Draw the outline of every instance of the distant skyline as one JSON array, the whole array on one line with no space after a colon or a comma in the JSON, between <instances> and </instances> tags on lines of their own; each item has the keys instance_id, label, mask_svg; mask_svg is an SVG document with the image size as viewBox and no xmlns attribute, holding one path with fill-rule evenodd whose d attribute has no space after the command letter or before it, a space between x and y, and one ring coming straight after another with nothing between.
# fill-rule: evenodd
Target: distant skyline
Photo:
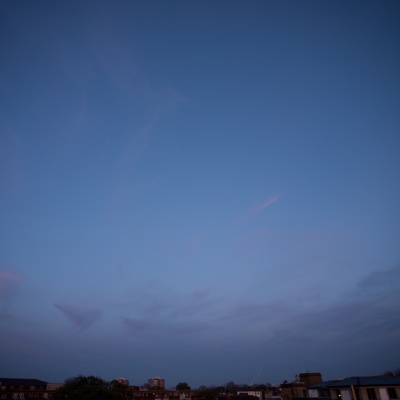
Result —
<instances>
[{"instance_id":1,"label":"distant skyline","mask_svg":"<svg viewBox=\"0 0 400 400\"><path fill-rule=\"evenodd\" d=\"M0 1L0 186L0 376L36 378L55 383L77 375L95 375L107 380L122 376L138 386L157 374L165 379L167 388L185 380L192 387L252 382L260 370L257 383L279 384L301 372L320 371L325 380L355 375L376 375L400 367L400 3L396 1L150 1L23 1Z\"/></svg>"}]
</instances>

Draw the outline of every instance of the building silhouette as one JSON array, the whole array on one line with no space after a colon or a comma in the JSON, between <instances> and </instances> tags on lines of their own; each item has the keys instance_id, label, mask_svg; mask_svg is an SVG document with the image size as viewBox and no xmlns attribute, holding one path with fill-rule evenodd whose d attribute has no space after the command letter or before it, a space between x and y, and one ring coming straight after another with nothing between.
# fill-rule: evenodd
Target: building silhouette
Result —
<instances>
[{"instance_id":1,"label":"building silhouette","mask_svg":"<svg viewBox=\"0 0 400 400\"><path fill-rule=\"evenodd\" d=\"M158 376L156 376L149 379L148 380L147 384L147 388L153 390L164 390L165 388L165 380Z\"/></svg>"}]
</instances>

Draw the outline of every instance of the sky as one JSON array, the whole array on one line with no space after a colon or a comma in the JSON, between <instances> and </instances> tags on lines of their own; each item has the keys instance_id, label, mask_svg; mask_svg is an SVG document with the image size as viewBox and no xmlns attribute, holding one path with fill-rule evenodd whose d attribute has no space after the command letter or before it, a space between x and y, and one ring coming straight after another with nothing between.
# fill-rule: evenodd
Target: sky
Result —
<instances>
[{"instance_id":1,"label":"sky","mask_svg":"<svg viewBox=\"0 0 400 400\"><path fill-rule=\"evenodd\" d=\"M56 383L77 375L96 375L108 380L123 376L136 386L157 375L165 378L167 388L185 380L190 386L263 383L279 384L302 372L320 371L324 379L377 374L400 367L400 3L396 1L257 1L253 0L45 1L3 0L0 5L0 376L39 379Z\"/></svg>"}]
</instances>

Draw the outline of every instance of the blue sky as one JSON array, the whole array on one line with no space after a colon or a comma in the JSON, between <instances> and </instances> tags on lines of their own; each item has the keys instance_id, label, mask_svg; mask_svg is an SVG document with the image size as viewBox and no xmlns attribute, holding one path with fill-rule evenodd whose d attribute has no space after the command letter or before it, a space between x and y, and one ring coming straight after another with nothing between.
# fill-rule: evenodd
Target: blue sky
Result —
<instances>
[{"instance_id":1,"label":"blue sky","mask_svg":"<svg viewBox=\"0 0 400 400\"><path fill-rule=\"evenodd\" d=\"M251 383L259 372L258 383L280 383L300 372L319 370L326 379L357 375L374 375L399 367L400 351L400 106L400 3L396 1L140 1L4 1L0 3L0 186L0 376L36 378L56 382L80 374L94 374L109 380L122 375L138 386L154 375L164 376L168 388L184 380L194 387L228 382Z\"/></svg>"}]
</instances>

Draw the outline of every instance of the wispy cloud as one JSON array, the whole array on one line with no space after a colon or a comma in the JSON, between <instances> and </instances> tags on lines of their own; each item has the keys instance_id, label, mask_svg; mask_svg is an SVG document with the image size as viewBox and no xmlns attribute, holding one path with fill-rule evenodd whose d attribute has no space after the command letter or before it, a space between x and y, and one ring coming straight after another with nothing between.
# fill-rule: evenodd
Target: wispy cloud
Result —
<instances>
[{"instance_id":1,"label":"wispy cloud","mask_svg":"<svg viewBox=\"0 0 400 400\"><path fill-rule=\"evenodd\" d=\"M291 343L313 344L315 348L319 347L337 349L342 348L338 343L343 343L343 348L352 346L357 347L374 344L378 348L394 346L398 339L400 332L400 291L399 268L393 268L385 271L377 271L360 280L361 284L355 286L344 296L340 296L327 303L319 300L319 304L299 302L295 297L278 298L269 302L251 302L244 299L228 308L225 315L221 314L220 323L225 330L230 326L236 326L236 341L250 343L249 337L255 346L266 342L271 346L281 347ZM385 276L387 280L374 279L374 286L370 279ZM245 333L241 336L241 330L237 327L246 327Z\"/></svg>"},{"instance_id":2,"label":"wispy cloud","mask_svg":"<svg viewBox=\"0 0 400 400\"><path fill-rule=\"evenodd\" d=\"M8 271L0 271L0 298L4 299L8 299L12 297L17 293L18 287L20 283L22 280L22 276L14 272Z\"/></svg>"},{"instance_id":3,"label":"wispy cloud","mask_svg":"<svg viewBox=\"0 0 400 400\"><path fill-rule=\"evenodd\" d=\"M251 217L258 214L263 210L278 201L281 197L280 195L276 195L272 197L270 197L259 203L249 208L245 214L245 216L250 217Z\"/></svg>"},{"instance_id":4,"label":"wispy cloud","mask_svg":"<svg viewBox=\"0 0 400 400\"><path fill-rule=\"evenodd\" d=\"M177 339L180 340L184 337L195 337L209 328L209 322L199 321L169 319L162 319L134 318L124 317L122 320L124 330L129 336L138 337L149 339L151 337L153 338L162 336L166 340L173 340Z\"/></svg>"},{"instance_id":5,"label":"wispy cloud","mask_svg":"<svg viewBox=\"0 0 400 400\"><path fill-rule=\"evenodd\" d=\"M317 348L339 349L345 356L345 350L351 346L358 347L371 343L377 346L384 342L387 348L394 345L400 332L399 306L400 302L399 293L398 268L385 271L377 271L365 278L360 278L361 285L355 284L347 295L328 300L322 295L313 296L307 301L299 301L297 294L271 297L264 301L249 298L247 294L230 296L221 299L206 288L191 293L170 295L151 293L147 293L158 298L157 309L144 305L142 310L136 308L133 315L122 318L123 328L128 335L145 340L162 336L167 342L181 340L199 344L207 348L226 346L257 351L266 347L281 349L289 344L295 346L302 342L308 344L314 343ZM374 285L364 283L375 276L390 278L391 291L385 291L389 285L384 279L377 279ZM147 304L142 292L141 296L142 304ZM387 299L381 296L382 292L386 293Z\"/></svg>"},{"instance_id":6,"label":"wispy cloud","mask_svg":"<svg viewBox=\"0 0 400 400\"><path fill-rule=\"evenodd\" d=\"M70 305L62 304L54 304L54 307L60 311L74 326L80 330L84 330L100 319L103 313L101 309L95 308L91 308L79 307Z\"/></svg>"},{"instance_id":7,"label":"wispy cloud","mask_svg":"<svg viewBox=\"0 0 400 400\"><path fill-rule=\"evenodd\" d=\"M131 307L131 315L123 317L122 320L124 331L131 336L136 336L145 334L146 337L161 335L179 338L188 335L195 335L199 332L208 328L210 316L219 300L214 297L211 289L207 288L200 289L187 293L168 295L150 292L140 293L140 306L138 306L139 302L135 302L135 305Z\"/></svg>"},{"instance_id":8,"label":"wispy cloud","mask_svg":"<svg viewBox=\"0 0 400 400\"><path fill-rule=\"evenodd\" d=\"M123 325L125 332L129 334L130 335L135 335L139 332L141 332L147 330L152 327L153 324L151 322L141 319L124 317L122 320Z\"/></svg>"},{"instance_id":9,"label":"wispy cloud","mask_svg":"<svg viewBox=\"0 0 400 400\"><path fill-rule=\"evenodd\" d=\"M376 290L382 290L384 287L386 292L392 288L399 285L400 281L400 265L393 267L394 268L379 271L375 271L371 273L361 280L359 284L360 288Z\"/></svg>"}]
</instances>

